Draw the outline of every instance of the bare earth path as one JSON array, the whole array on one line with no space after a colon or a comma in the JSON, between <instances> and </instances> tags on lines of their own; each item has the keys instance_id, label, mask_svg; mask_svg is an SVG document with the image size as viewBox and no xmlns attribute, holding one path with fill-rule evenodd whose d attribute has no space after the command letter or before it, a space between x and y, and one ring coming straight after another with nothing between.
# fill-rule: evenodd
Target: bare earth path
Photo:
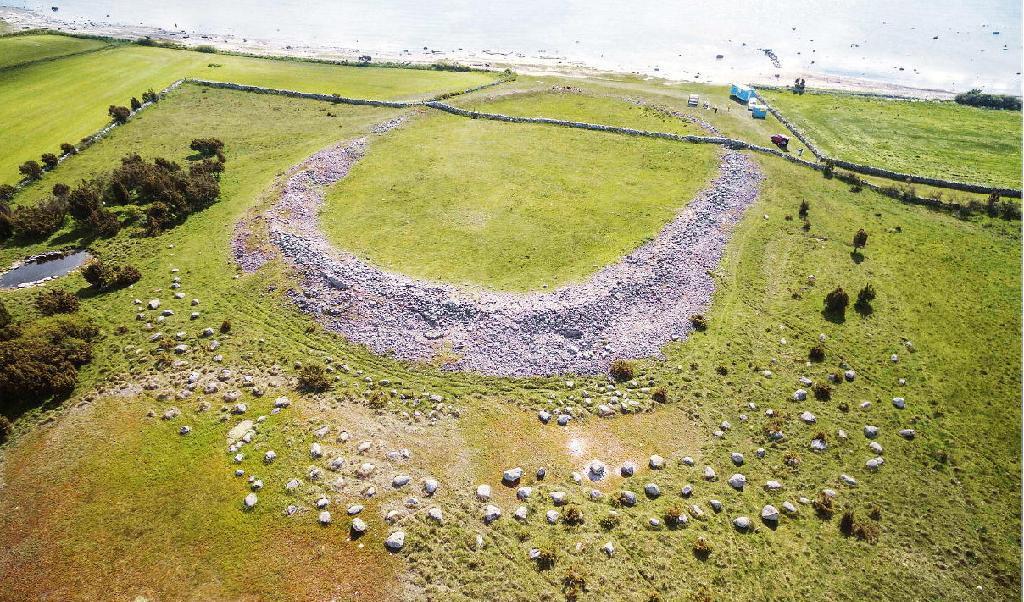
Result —
<instances>
[{"instance_id":1,"label":"bare earth path","mask_svg":"<svg viewBox=\"0 0 1024 602\"><path fill-rule=\"evenodd\" d=\"M303 276L303 290L289 293L298 306L338 333L377 352L409 360L430 360L444 344L458 359L447 364L447 368L507 376L602 372L613 359L657 356L662 345L691 331L690 316L707 310L715 287L708 272L717 268L731 229L757 196L762 176L755 163L740 152L725 151L717 178L650 241L584 281L549 292L505 293L421 280L383 270L329 244L319 228L318 213L324 202L324 188L344 178L366 151L366 138L321 150L292 172L278 201L264 214L273 247ZM235 256L244 269L254 269L262 263L257 259L236 239ZM376 128L380 134L399 124L398 119Z\"/></svg>"}]
</instances>

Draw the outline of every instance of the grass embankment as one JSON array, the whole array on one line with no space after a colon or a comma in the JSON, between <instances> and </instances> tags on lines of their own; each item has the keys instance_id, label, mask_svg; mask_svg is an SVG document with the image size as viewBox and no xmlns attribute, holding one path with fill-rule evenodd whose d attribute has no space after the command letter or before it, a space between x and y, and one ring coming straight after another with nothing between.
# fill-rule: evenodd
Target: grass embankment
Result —
<instances>
[{"instance_id":1,"label":"grass embankment","mask_svg":"<svg viewBox=\"0 0 1024 602\"><path fill-rule=\"evenodd\" d=\"M527 290L579 280L627 253L654 235L713 178L719 149L537 125L510 124L435 114L426 114L374 144L345 180L330 189L322 219L326 232L337 245L388 269L424 278L479 285L502 290ZM666 122L656 113L624 103L560 94L509 98L474 107L491 112L529 112L606 123L694 132L696 127L677 120Z\"/></svg>"},{"instance_id":2,"label":"grass embankment","mask_svg":"<svg viewBox=\"0 0 1024 602\"><path fill-rule=\"evenodd\" d=\"M895 100L840 94L812 93L797 95L782 91L764 91L765 97L789 119L806 132L825 152L845 160L879 166L905 173L1018 188L1021 184L1021 151L1022 121L1020 112L989 110L959 105L952 102Z\"/></svg>"},{"instance_id":3,"label":"grass embankment","mask_svg":"<svg viewBox=\"0 0 1024 602\"><path fill-rule=\"evenodd\" d=\"M453 599L561 599L570 575L585 582L585 599L791 599L988 600L1020 597L1021 251L1019 224L981 218L966 221L862 191L771 158L758 157L767 175L762 196L737 228L716 278L719 285L706 332L666 347L666 360L642 362L639 380L666 386L670 402L649 414L589 420L566 429L540 425L531 410L579 404L579 389L594 391L605 379L578 376L571 391L558 379L492 379L440 372L376 357L316 328L284 299L281 291L294 284L277 264L238 280L227 251L231 228L281 171L328 143L360 135L394 111L326 105L188 87L47 177L19 200L37 202L56 181L73 182L133 151L183 158L194 136L221 136L229 153L222 201L160 237L95 243L101 254L137 263L145 277L135 288L83 300L83 310L105 331L94 363L83 372L83 392L109 375L129 373L132 385L157 375L148 335L134 319L133 297L160 297L178 313L160 329L196 331L230 317L234 326L220 351L235 372L319 360L327 356L352 366L334 392L318 399L289 392L294 408L269 419L242 466L267 480L257 513L246 515L238 507L247 487L234 476L216 413L195 413L198 395L185 402L157 401L156 395L180 388L168 383L128 399L103 398L21 438L5 450L0 510L0 578L13 598L129 596L288 599L400 596ZM399 558L378 553L387 529L376 512L364 511L372 529L362 549L337 536L348 529L341 510L357 496L348 492L333 497L336 525L312 528L315 514L281 517L283 479L307 471L310 429L322 423L351 430L354 440L339 450L358 463L353 444L366 437L414 450L407 468L384 467L385 475L418 467L441 478L445 525L432 525L419 513L401 524L409 537ZM347 396L366 387L362 377L391 378L398 390L441 393L463 411L432 428L394 416L377 416ZM641 492L638 507L619 510L621 523L606 531L599 523L611 504L586 501L589 485L573 485L569 473L597 457L614 469L623 457L644 462L653 451L668 458L668 469L597 486L611 495L623 487ZM815 496L825 486L840 491L833 520L819 519L807 505L773 531L756 521L762 504ZM879 291L870 316L849 309L842 324L823 318L821 298L838 284L854 294L867 281ZM512 521L511 492L500 487L500 470L519 464L527 470L526 484L536 486L528 524ZM822 383L843 361L857 371L856 381L833 386L831 401L790 401L801 374ZM547 492L561 489L584 514L583 526L546 525ZM882 530L875 545L842 536L837 525L845 506ZM650 530L647 520L699 503L709 516L678 530ZM486 480L506 515L491 527L483 526L472 488ZM886 463L878 473L868 472L864 424L878 425ZM33 290L0 292L18 320L31 318ZM439 116L408 124L373 143L367 163L394 137L426 131ZM530 137L517 152L540 152L577 131L546 127L564 138ZM0 261L73 240L66 232L47 243L1 249ZM555 551L555 567L539 572L526 556L532 546ZM144 418L145 410L176 404L185 411L173 424ZM862 258L851 257L849 240L861 226L871 235ZM172 267L180 267L186 300L168 301ZM728 521L741 514L753 517L758 532L739 535ZM274 391L261 399L245 393L251 416L266 412ZM824 363L807 365L807 353L826 332ZM436 235L416 217L406 228L429 245ZM735 493L723 481L735 471L748 476L747 491ZM691 554L696 537L705 536L713 552L705 562ZM817 455L807 445L816 432L826 432L829 449ZM795 217L802 199L810 201L810 232ZM650 502L641 493L646 482L658 482L664 494ZM265 468L259 458L267 446L279 450L279 462ZM202 298L200 321L188 323L190 297ZM769 425L781 427L786 439L772 445L764 433ZM553 168L538 162L523 166L523 179ZM706 484L700 475L705 462L716 469L720 481ZM84 281L73 276L48 286L78 289ZM551 469L543 485L530 476L541 463ZM817 425L804 425L797 416L806 409L817 415ZM785 485L776 495L761 489L768 478ZM193 366L210 365L207 353L186 356ZM733 425L721 440L711 434L724 419ZM612 540L618 552L609 560L597 548ZM904 426L918 429L913 443L896 435ZM747 456L742 469L729 463L732 450ZM858 478L854 489L837 482L841 472ZM178 436L179 424L192 424L194 439ZM721 499L726 511L715 516L706 503ZM677 494L688 482L696 489L690 501ZM430 410L393 399L390 408ZM692 469L677 464L684 454L698 460ZM894 396L906 397L907 410L892 407ZM797 468L784 463L787 453L800 458ZM408 171L398 162L389 179ZM622 176L605 170L601 182ZM867 517L877 504L881 520Z\"/></svg>"},{"instance_id":4,"label":"grass embankment","mask_svg":"<svg viewBox=\"0 0 1024 602\"><path fill-rule=\"evenodd\" d=\"M0 121L4 134L0 142L0 183L15 183L18 179L17 166L29 159L39 160L41 152L58 152L61 142L76 144L81 138L94 132L109 122L106 110L112 104L127 106L132 96L138 97L149 88L160 90L177 79L190 77L312 92L333 93L351 97L395 99L424 98L446 92L459 91L493 81L495 76L479 72L451 72L365 67L351 67L296 61L263 59L129 45L0 72ZM19 36L0 41L5 44L14 41L30 42L38 36ZM51 36L64 40L75 40L61 36Z\"/></svg>"},{"instance_id":5,"label":"grass embankment","mask_svg":"<svg viewBox=\"0 0 1024 602\"><path fill-rule=\"evenodd\" d=\"M101 40L77 38L65 36L48 35L16 36L0 38L0 70L14 67L22 64L57 58L94 50L109 46L109 43Z\"/></svg>"}]
</instances>

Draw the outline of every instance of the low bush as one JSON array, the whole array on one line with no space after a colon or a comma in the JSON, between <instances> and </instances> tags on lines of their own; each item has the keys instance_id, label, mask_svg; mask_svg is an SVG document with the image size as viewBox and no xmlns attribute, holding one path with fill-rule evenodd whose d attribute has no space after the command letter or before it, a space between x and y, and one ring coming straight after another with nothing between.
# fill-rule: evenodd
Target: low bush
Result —
<instances>
[{"instance_id":1,"label":"low bush","mask_svg":"<svg viewBox=\"0 0 1024 602\"><path fill-rule=\"evenodd\" d=\"M584 516L581 510L576 506L571 506L565 510L563 517L563 522L568 525L572 526L576 526L584 524Z\"/></svg>"},{"instance_id":2,"label":"low bush","mask_svg":"<svg viewBox=\"0 0 1024 602\"><path fill-rule=\"evenodd\" d=\"M300 369L298 376L298 387L300 391L311 393L323 393L331 389L331 382L323 366L316 365L306 365Z\"/></svg>"},{"instance_id":3,"label":"low bush","mask_svg":"<svg viewBox=\"0 0 1024 602\"><path fill-rule=\"evenodd\" d=\"M130 99L130 107L132 111L138 111L142 106L142 102L138 100L135 96Z\"/></svg>"},{"instance_id":4,"label":"low bush","mask_svg":"<svg viewBox=\"0 0 1024 602\"><path fill-rule=\"evenodd\" d=\"M154 103L159 101L159 95L150 88L146 91L142 93L142 101L145 103L153 102Z\"/></svg>"},{"instance_id":5,"label":"low bush","mask_svg":"<svg viewBox=\"0 0 1024 602\"><path fill-rule=\"evenodd\" d=\"M810 361L816 362L820 362L824 361L825 357L825 348L821 345L816 345L809 350L808 357Z\"/></svg>"},{"instance_id":6,"label":"low bush","mask_svg":"<svg viewBox=\"0 0 1024 602\"><path fill-rule=\"evenodd\" d=\"M806 218L808 214L809 208L809 204L806 200L802 200L800 205L798 215L802 218Z\"/></svg>"},{"instance_id":7,"label":"low bush","mask_svg":"<svg viewBox=\"0 0 1024 602\"><path fill-rule=\"evenodd\" d=\"M1022 101L1020 97L1011 95L991 94L983 93L981 89L974 88L964 93L957 94L954 98L955 102L962 105L1005 110L1020 111L1022 107Z\"/></svg>"},{"instance_id":8,"label":"low bush","mask_svg":"<svg viewBox=\"0 0 1024 602\"><path fill-rule=\"evenodd\" d=\"M821 401L827 401L831 399L831 395L832 391L830 385L823 383L816 383L812 388L815 398Z\"/></svg>"},{"instance_id":9,"label":"low bush","mask_svg":"<svg viewBox=\"0 0 1024 602\"><path fill-rule=\"evenodd\" d=\"M41 155L41 161L43 165L46 170L51 170L57 167L59 163L58 157L52 153L45 153Z\"/></svg>"},{"instance_id":10,"label":"low bush","mask_svg":"<svg viewBox=\"0 0 1024 602\"><path fill-rule=\"evenodd\" d=\"M61 289L54 289L41 292L36 296L34 304L37 310L44 315L48 316L59 314L73 313L79 310L80 304L78 297Z\"/></svg>"},{"instance_id":11,"label":"low bush","mask_svg":"<svg viewBox=\"0 0 1024 602\"><path fill-rule=\"evenodd\" d=\"M128 264L109 264L100 260L94 260L82 267L81 272L86 281L95 289L103 291L121 288L134 284L141 279L141 272L136 268Z\"/></svg>"},{"instance_id":12,"label":"low bush","mask_svg":"<svg viewBox=\"0 0 1024 602\"><path fill-rule=\"evenodd\" d=\"M46 320L31 325L31 332L0 342L0 389L1 411L13 409L16 403L37 401L53 396L66 396L72 392L77 381L78 369L92 360L92 343L99 333L95 327L70 318L62 318L52 322Z\"/></svg>"},{"instance_id":13,"label":"low bush","mask_svg":"<svg viewBox=\"0 0 1024 602\"><path fill-rule=\"evenodd\" d=\"M55 183L52 189L52 193L54 197L63 198L67 197L71 191L70 187L66 184L62 183Z\"/></svg>"},{"instance_id":14,"label":"low bush","mask_svg":"<svg viewBox=\"0 0 1024 602\"><path fill-rule=\"evenodd\" d=\"M860 229L855 234L853 238L853 245L854 249L859 249L865 247L868 239L868 235L864 229Z\"/></svg>"},{"instance_id":15,"label":"low bush","mask_svg":"<svg viewBox=\"0 0 1024 602\"><path fill-rule=\"evenodd\" d=\"M683 514L683 510L677 507L673 506L666 509L663 514L663 519L666 526L670 527L675 527L680 523L680 518Z\"/></svg>"},{"instance_id":16,"label":"low bush","mask_svg":"<svg viewBox=\"0 0 1024 602\"><path fill-rule=\"evenodd\" d=\"M61 200L54 198L34 206L17 208L10 216L15 234L29 238L43 238L56 232L63 226L67 213L67 204Z\"/></svg>"},{"instance_id":17,"label":"low bush","mask_svg":"<svg viewBox=\"0 0 1024 602\"><path fill-rule=\"evenodd\" d=\"M824 299L824 303L826 312L838 316L843 316L849 303L849 296L840 286L826 295Z\"/></svg>"},{"instance_id":18,"label":"low bush","mask_svg":"<svg viewBox=\"0 0 1024 602\"><path fill-rule=\"evenodd\" d=\"M701 560L705 560L712 554L712 549L707 540L703 537L698 537L693 544L693 552L695 556Z\"/></svg>"},{"instance_id":19,"label":"low bush","mask_svg":"<svg viewBox=\"0 0 1024 602\"><path fill-rule=\"evenodd\" d=\"M651 396L653 401L663 404L668 402L668 395L667 391L665 387L658 387L652 391Z\"/></svg>"},{"instance_id":20,"label":"low bush","mask_svg":"<svg viewBox=\"0 0 1024 602\"><path fill-rule=\"evenodd\" d=\"M230 320L223 320L218 330L223 334L228 334L232 329L232 324Z\"/></svg>"},{"instance_id":21,"label":"low bush","mask_svg":"<svg viewBox=\"0 0 1024 602\"><path fill-rule=\"evenodd\" d=\"M545 547L538 549L538 554L535 560L537 566L539 570L548 570L554 567L556 562L556 554L552 549Z\"/></svg>"},{"instance_id":22,"label":"low bush","mask_svg":"<svg viewBox=\"0 0 1024 602\"><path fill-rule=\"evenodd\" d=\"M43 168L39 163L33 160L27 160L19 168L19 173L27 179L30 180L37 180L41 178L43 174Z\"/></svg>"},{"instance_id":23,"label":"low bush","mask_svg":"<svg viewBox=\"0 0 1024 602\"><path fill-rule=\"evenodd\" d=\"M17 191L15 187L8 184L0 184L0 202L10 201L14 196Z\"/></svg>"},{"instance_id":24,"label":"low bush","mask_svg":"<svg viewBox=\"0 0 1024 602\"><path fill-rule=\"evenodd\" d=\"M634 379L636 371L634 363L628 360L620 359L616 359L611 364L609 370L610 375L617 381L626 381Z\"/></svg>"},{"instance_id":25,"label":"low bush","mask_svg":"<svg viewBox=\"0 0 1024 602\"><path fill-rule=\"evenodd\" d=\"M4 202L0 200L0 240L4 240L10 237L14 234L14 228L13 215L9 206Z\"/></svg>"},{"instance_id":26,"label":"low bush","mask_svg":"<svg viewBox=\"0 0 1024 602\"><path fill-rule=\"evenodd\" d=\"M608 513L598 521L599 526L605 531L609 531L615 528L620 524L621 520L618 514Z\"/></svg>"},{"instance_id":27,"label":"low bush","mask_svg":"<svg viewBox=\"0 0 1024 602\"><path fill-rule=\"evenodd\" d=\"M217 52L216 48L211 45L199 45L195 47L195 51L203 53L208 53L213 54Z\"/></svg>"},{"instance_id":28,"label":"low bush","mask_svg":"<svg viewBox=\"0 0 1024 602\"><path fill-rule=\"evenodd\" d=\"M190 148L206 158L216 156L222 163L224 160L223 152L224 144L221 140L216 138L198 138L191 141Z\"/></svg>"},{"instance_id":29,"label":"low bush","mask_svg":"<svg viewBox=\"0 0 1024 602\"><path fill-rule=\"evenodd\" d=\"M696 331L703 331L707 330L708 324L706 319L703 314L695 314L690 317L690 321Z\"/></svg>"},{"instance_id":30,"label":"low bush","mask_svg":"<svg viewBox=\"0 0 1024 602\"><path fill-rule=\"evenodd\" d=\"M61 153L64 156L73 155L78 153L77 148L73 145L69 143L65 142L60 145Z\"/></svg>"},{"instance_id":31,"label":"low bush","mask_svg":"<svg viewBox=\"0 0 1024 602\"><path fill-rule=\"evenodd\" d=\"M857 300L855 305L859 308L863 308L869 306L871 302L876 298L876 291L870 283L864 286L858 293Z\"/></svg>"},{"instance_id":32,"label":"low bush","mask_svg":"<svg viewBox=\"0 0 1024 602\"><path fill-rule=\"evenodd\" d=\"M1 300L0 302L0 329L7 328L12 322L12 318L9 312Z\"/></svg>"},{"instance_id":33,"label":"low bush","mask_svg":"<svg viewBox=\"0 0 1024 602\"><path fill-rule=\"evenodd\" d=\"M122 124L127 122L131 115L131 111L128 107L122 106L110 105L108 108L108 115L117 123Z\"/></svg>"},{"instance_id":34,"label":"low bush","mask_svg":"<svg viewBox=\"0 0 1024 602\"><path fill-rule=\"evenodd\" d=\"M833 517L834 511L834 504L832 498L823 492L821 492L817 498L812 502L812 505L819 517L829 520Z\"/></svg>"}]
</instances>

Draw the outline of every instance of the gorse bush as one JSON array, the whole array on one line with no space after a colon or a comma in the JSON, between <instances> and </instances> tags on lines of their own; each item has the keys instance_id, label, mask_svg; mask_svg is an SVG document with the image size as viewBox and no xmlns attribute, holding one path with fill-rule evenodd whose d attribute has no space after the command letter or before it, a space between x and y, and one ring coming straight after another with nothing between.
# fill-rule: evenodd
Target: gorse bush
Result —
<instances>
[{"instance_id":1,"label":"gorse bush","mask_svg":"<svg viewBox=\"0 0 1024 602\"><path fill-rule=\"evenodd\" d=\"M307 365L300 369L298 377L298 387L300 391L311 393L322 393L328 391L331 387L331 383L323 366L315 365Z\"/></svg>"},{"instance_id":2,"label":"gorse bush","mask_svg":"<svg viewBox=\"0 0 1024 602\"><path fill-rule=\"evenodd\" d=\"M15 187L8 184L0 184L0 202L10 201L14 196L17 191Z\"/></svg>"},{"instance_id":3,"label":"gorse bush","mask_svg":"<svg viewBox=\"0 0 1024 602\"><path fill-rule=\"evenodd\" d=\"M65 142L60 145L61 153L64 156L77 154L77 149L74 145Z\"/></svg>"},{"instance_id":4,"label":"gorse bush","mask_svg":"<svg viewBox=\"0 0 1024 602\"><path fill-rule=\"evenodd\" d=\"M122 124L128 121L131 115L131 111L128 107L122 106L110 105L108 108L108 115L117 123Z\"/></svg>"},{"instance_id":5,"label":"gorse bush","mask_svg":"<svg viewBox=\"0 0 1024 602\"><path fill-rule=\"evenodd\" d=\"M19 173L27 179L30 180L37 180L41 178L43 174L43 168L39 163L33 160L27 160L19 168Z\"/></svg>"},{"instance_id":6,"label":"gorse bush","mask_svg":"<svg viewBox=\"0 0 1024 602\"><path fill-rule=\"evenodd\" d=\"M81 271L84 278L94 289L102 291L111 290L131 285L141 280L141 272L136 268L127 264L109 264L99 260L93 260L84 266Z\"/></svg>"},{"instance_id":7,"label":"gorse bush","mask_svg":"<svg viewBox=\"0 0 1024 602\"><path fill-rule=\"evenodd\" d=\"M708 326L707 320L703 314L695 314L690 317L690 321L696 331L703 331L707 330Z\"/></svg>"},{"instance_id":8,"label":"gorse bush","mask_svg":"<svg viewBox=\"0 0 1024 602\"><path fill-rule=\"evenodd\" d=\"M712 549L710 545L704 537L698 537L695 541L693 547L694 555L701 560L705 560L712 554Z\"/></svg>"},{"instance_id":9,"label":"gorse bush","mask_svg":"<svg viewBox=\"0 0 1024 602\"><path fill-rule=\"evenodd\" d=\"M954 98L955 102L962 105L987 108L1006 110L1020 111L1022 107L1022 100L1019 96L982 93L981 89L974 88L964 93L957 94Z\"/></svg>"},{"instance_id":10,"label":"gorse bush","mask_svg":"<svg viewBox=\"0 0 1024 602\"><path fill-rule=\"evenodd\" d=\"M849 296L840 286L826 295L824 301L825 309L827 313L837 316L843 316L849 303Z\"/></svg>"},{"instance_id":11,"label":"gorse bush","mask_svg":"<svg viewBox=\"0 0 1024 602\"><path fill-rule=\"evenodd\" d=\"M34 304L38 311L44 315L64 314L78 311L80 304L79 300L76 296L61 289L54 289L42 292L37 295Z\"/></svg>"},{"instance_id":12,"label":"gorse bush","mask_svg":"<svg viewBox=\"0 0 1024 602\"><path fill-rule=\"evenodd\" d=\"M138 111L142 106L142 102L135 97L130 98L130 107L132 111Z\"/></svg>"},{"instance_id":13,"label":"gorse bush","mask_svg":"<svg viewBox=\"0 0 1024 602\"><path fill-rule=\"evenodd\" d=\"M864 229L860 229L855 234L853 238L853 245L854 249L858 249L863 248L867 245L868 235Z\"/></svg>"},{"instance_id":14,"label":"gorse bush","mask_svg":"<svg viewBox=\"0 0 1024 602\"><path fill-rule=\"evenodd\" d=\"M51 235L56 232L62 227L67 215L67 203L60 199L53 198L34 206L17 208L11 215L11 221L15 234L29 238L41 238Z\"/></svg>"},{"instance_id":15,"label":"gorse bush","mask_svg":"<svg viewBox=\"0 0 1024 602\"><path fill-rule=\"evenodd\" d=\"M635 367L632 361L621 359L617 359L612 362L609 369L609 373L615 380L622 381L632 380L635 376Z\"/></svg>"},{"instance_id":16,"label":"gorse bush","mask_svg":"<svg viewBox=\"0 0 1024 602\"><path fill-rule=\"evenodd\" d=\"M825 357L825 348L821 345L816 345L809 350L808 357L810 361L816 362L820 362L824 361Z\"/></svg>"},{"instance_id":17,"label":"gorse bush","mask_svg":"<svg viewBox=\"0 0 1024 602\"><path fill-rule=\"evenodd\" d=\"M876 292L871 283L867 284L858 292L856 305L859 309L867 306L876 298Z\"/></svg>"},{"instance_id":18,"label":"gorse bush","mask_svg":"<svg viewBox=\"0 0 1024 602\"><path fill-rule=\"evenodd\" d=\"M51 153L45 153L41 155L41 161L46 170L51 170L57 167L59 163L59 159L55 154Z\"/></svg>"},{"instance_id":19,"label":"gorse bush","mask_svg":"<svg viewBox=\"0 0 1024 602\"><path fill-rule=\"evenodd\" d=\"M0 329L7 328L12 322L12 318L9 312L1 300L0 302Z\"/></svg>"},{"instance_id":20,"label":"gorse bush","mask_svg":"<svg viewBox=\"0 0 1024 602\"><path fill-rule=\"evenodd\" d=\"M806 200L802 200L799 208L798 215L802 218L806 218L808 214L809 208L809 204Z\"/></svg>"},{"instance_id":21,"label":"gorse bush","mask_svg":"<svg viewBox=\"0 0 1024 602\"><path fill-rule=\"evenodd\" d=\"M225 159L223 153L224 144L221 140L214 138L208 138L204 139L193 139L189 147L207 159L215 156L223 163Z\"/></svg>"},{"instance_id":22,"label":"gorse bush","mask_svg":"<svg viewBox=\"0 0 1024 602\"><path fill-rule=\"evenodd\" d=\"M154 103L159 101L159 95L150 88L146 91L142 93L142 99L143 103L147 103L152 102Z\"/></svg>"},{"instance_id":23,"label":"gorse bush","mask_svg":"<svg viewBox=\"0 0 1024 602\"><path fill-rule=\"evenodd\" d=\"M30 331L0 342L0 410L8 410L21 403L41 400L53 396L66 396L72 392L77 381L77 369L92 360L92 342L99 334L95 327L70 318L62 318L52 322L44 320L31 325Z\"/></svg>"}]
</instances>

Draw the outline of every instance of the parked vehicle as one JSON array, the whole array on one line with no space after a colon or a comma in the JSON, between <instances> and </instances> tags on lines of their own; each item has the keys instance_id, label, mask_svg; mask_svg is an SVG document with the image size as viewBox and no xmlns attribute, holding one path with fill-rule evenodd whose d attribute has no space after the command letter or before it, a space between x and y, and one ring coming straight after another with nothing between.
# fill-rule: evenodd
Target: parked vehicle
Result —
<instances>
[{"instance_id":1,"label":"parked vehicle","mask_svg":"<svg viewBox=\"0 0 1024 602\"><path fill-rule=\"evenodd\" d=\"M788 150L789 137L780 134L776 134L771 136L770 140L774 144L783 150Z\"/></svg>"},{"instance_id":2,"label":"parked vehicle","mask_svg":"<svg viewBox=\"0 0 1024 602\"><path fill-rule=\"evenodd\" d=\"M699 104L699 96L696 94L690 94L688 101L688 106L693 107L697 107Z\"/></svg>"}]
</instances>

